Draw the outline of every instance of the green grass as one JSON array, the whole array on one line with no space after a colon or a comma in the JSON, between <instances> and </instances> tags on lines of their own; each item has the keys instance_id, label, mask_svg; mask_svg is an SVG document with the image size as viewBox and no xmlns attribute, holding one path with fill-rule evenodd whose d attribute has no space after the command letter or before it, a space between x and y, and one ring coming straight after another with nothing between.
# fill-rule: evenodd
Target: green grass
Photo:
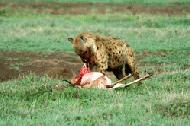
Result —
<instances>
[{"instance_id":1,"label":"green grass","mask_svg":"<svg viewBox=\"0 0 190 126\"><path fill-rule=\"evenodd\" d=\"M145 70L152 71L155 73L153 77L147 80L141 86L131 86L126 89L113 91L93 89L79 89L68 87L63 81L56 79L52 79L46 76L40 77L32 74L18 79L0 83L0 125L115 125L177 125L190 125L190 73L190 34L190 15L173 15L169 16L160 14L156 15L144 14L115 14L99 15L95 14L83 15L63 15L35 14L29 10L19 10L13 13L9 8L0 11L0 51L27 51L49 53L59 51L73 51L71 45L67 40L67 37L75 36L78 32L88 31L106 35L115 36L127 41L134 49L139 57L139 65L141 72ZM14 69L19 69L19 65L11 66ZM142 52L148 52L147 56ZM10 59L0 59L1 61ZM57 89L56 85L59 85Z\"/></svg>"},{"instance_id":2,"label":"green grass","mask_svg":"<svg viewBox=\"0 0 190 126\"><path fill-rule=\"evenodd\" d=\"M69 0L31 0L33 1L29 0L1 0L1 2L12 2L21 3L26 2L24 3L39 2L64 2L62 3L69 2L75 3L77 2L86 3L84 2L99 3L99 2L102 3L100 2L105 3L119 3L123 4L123 3L132 5L134 4L149 5L165 5L163 6L168 5L185 5L190 3L190 0L161 0L163 1L159 0L160 1L156 0L92 0L94 1L86 0L71 0L73 1Z\"/></svg>"},{"instance_id":3,"label":"green grass","mask_svg":"<svg viewBox=\"0 0 190 126\"><path fill-rule=\"evenodd\" d=\"M68 124L73 125L122 125L124 124L133 125L184 125L189 124L189 106L190 102L189 100L190 96L188 88L190 87L189 82L189 77L190 73L180 72L180 71L176 74L170 74L160 75L148 80L141 86L134 86L124 90L112 91L93 89L81 89L67 88L60 90L55 90L55 85L67 85L59 80L53 80L46 77L39 77L31 75L15 81L5 82L0 85L1 100L0 107L0 118L1 116L0 124L3 125L64 125Z\"/></svg>"},{"instance_id":4,"label":"green grass","mask_svg":"<svg viewBox=\"0 0 190 126\"><path fill-rule=\"evenodd\" d=\"M0 46L0 50L9 50L32 51L68 51L72 49L69 42L67 40L68 37L76 36L78 32L88 31L106 35L111 35L120 38L129 42L131 46L135 48L137 51L148 50L152 51L161 50L190 50L190 38L189 34L190 30L190 15L174 16L150 15L143 14L139 15L125 14L117 14L97 15L93 14L89 15L80 15L76 16L68 15L59 16L49 15L33 15L27 12L18 13L14 15L9 13L5 16L0 16L0 35L1 41Z\"/></svg>"}]
</instances>

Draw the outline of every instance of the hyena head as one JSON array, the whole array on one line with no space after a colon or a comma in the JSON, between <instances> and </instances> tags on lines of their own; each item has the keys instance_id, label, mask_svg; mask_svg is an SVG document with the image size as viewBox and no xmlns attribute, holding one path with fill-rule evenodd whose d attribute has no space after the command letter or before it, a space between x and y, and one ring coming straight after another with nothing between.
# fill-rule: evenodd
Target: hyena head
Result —
<instances>
[{"instance_id":1,"label":"hyena head","mask_svg":"<svg viewBox=\"0 0 190 126\"><path fill-rule=\"evenodd\" d=\"M68 40L72 43L72 47L74 48L76 54L80 56L81 60L85 63L89 63L91 58L94 53L96 53L97 48L95 43L96 37L96 36L91 33L82 33L78 35L74 38L68 38Z\"/></svg>"}]
</instances>

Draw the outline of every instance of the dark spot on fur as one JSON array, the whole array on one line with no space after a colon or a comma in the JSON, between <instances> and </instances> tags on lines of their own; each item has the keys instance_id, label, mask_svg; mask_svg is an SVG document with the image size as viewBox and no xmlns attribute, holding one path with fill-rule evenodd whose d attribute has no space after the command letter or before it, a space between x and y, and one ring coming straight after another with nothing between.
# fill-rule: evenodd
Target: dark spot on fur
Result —
<instances>
[{"instance_id":1,"label":"dark spot on fur","mask_svg":"<svg viewBox=\"0 0 190 126\"><path fill-rule=\"evenodd\" d=\"M99 62L102 64L104 64L104 61Z\"/></svg>"}]
</instances>

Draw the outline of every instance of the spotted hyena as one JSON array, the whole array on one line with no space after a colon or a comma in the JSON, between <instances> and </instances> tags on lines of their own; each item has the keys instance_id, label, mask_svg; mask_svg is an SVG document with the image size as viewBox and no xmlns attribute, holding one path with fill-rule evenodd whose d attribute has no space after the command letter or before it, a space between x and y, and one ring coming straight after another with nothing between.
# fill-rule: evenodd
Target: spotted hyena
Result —
<instances>
[{"instance_id":1,"label":"spotted hyena","mask_svg":"<svg viewBox=\"0 0 190 126\"><path fill-rule=\"evenodd\" d=\"M97 67L98 71L105 74L105 71L112 71L118 80L119 79L123 78L124 75L128 75L130 73L134 76L135 80L139 78L139 73L136 64L134 52L132 48L125 42L119 39L111 37L105 37L101 36L91 33L80 33L82 34L78 34L75 38L68 38L69 41L71 41L73 47L77 55L79 55L81 59L84 63L89 63L91 69L95 66Z\"/></svg>"}]
</instances>

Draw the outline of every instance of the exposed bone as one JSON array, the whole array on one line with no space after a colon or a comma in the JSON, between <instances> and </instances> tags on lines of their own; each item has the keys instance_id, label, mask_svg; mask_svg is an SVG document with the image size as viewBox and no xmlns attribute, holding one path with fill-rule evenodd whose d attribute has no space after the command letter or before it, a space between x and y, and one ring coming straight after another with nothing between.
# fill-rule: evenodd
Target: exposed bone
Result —
<instances>
[{"instance_id":1,"label":"exposed bone","mask_svg":"<svg viewBox=\"0 0 190 126\"><path fill-rule=\"evenodd\" d=\"M126 76L119 80L113 83L112 85L114 85L123 81L131 77L132 75L133 74L128 74L130 75Z\"/></svg>"},{"instance_id":2,"label":"exposed bone","mask_svg":"<svg viewBox=\"0 0 190 126\"><path fill-rule=\"evenodd\" d=\"M135 80L126 84L123 84L119 83L113 86L113 89L119 88L123 88L135 83L139 82L148 78L152 76L153 75L149 74L145 76Z\"/></svg>"},{"instance_id":3,"label":"exposed bone","mask_svg":"<svg viewBox=\"0 0 190 126\"><path fill-rule=\"evenodd\" d=\"M122 78L123 79L118 80L111 85L106 85L106 88L113 88L114 86L115 85L131 77L132 75L133 74L129 74L129 75Z\"/></svg>"}]
</instances>

